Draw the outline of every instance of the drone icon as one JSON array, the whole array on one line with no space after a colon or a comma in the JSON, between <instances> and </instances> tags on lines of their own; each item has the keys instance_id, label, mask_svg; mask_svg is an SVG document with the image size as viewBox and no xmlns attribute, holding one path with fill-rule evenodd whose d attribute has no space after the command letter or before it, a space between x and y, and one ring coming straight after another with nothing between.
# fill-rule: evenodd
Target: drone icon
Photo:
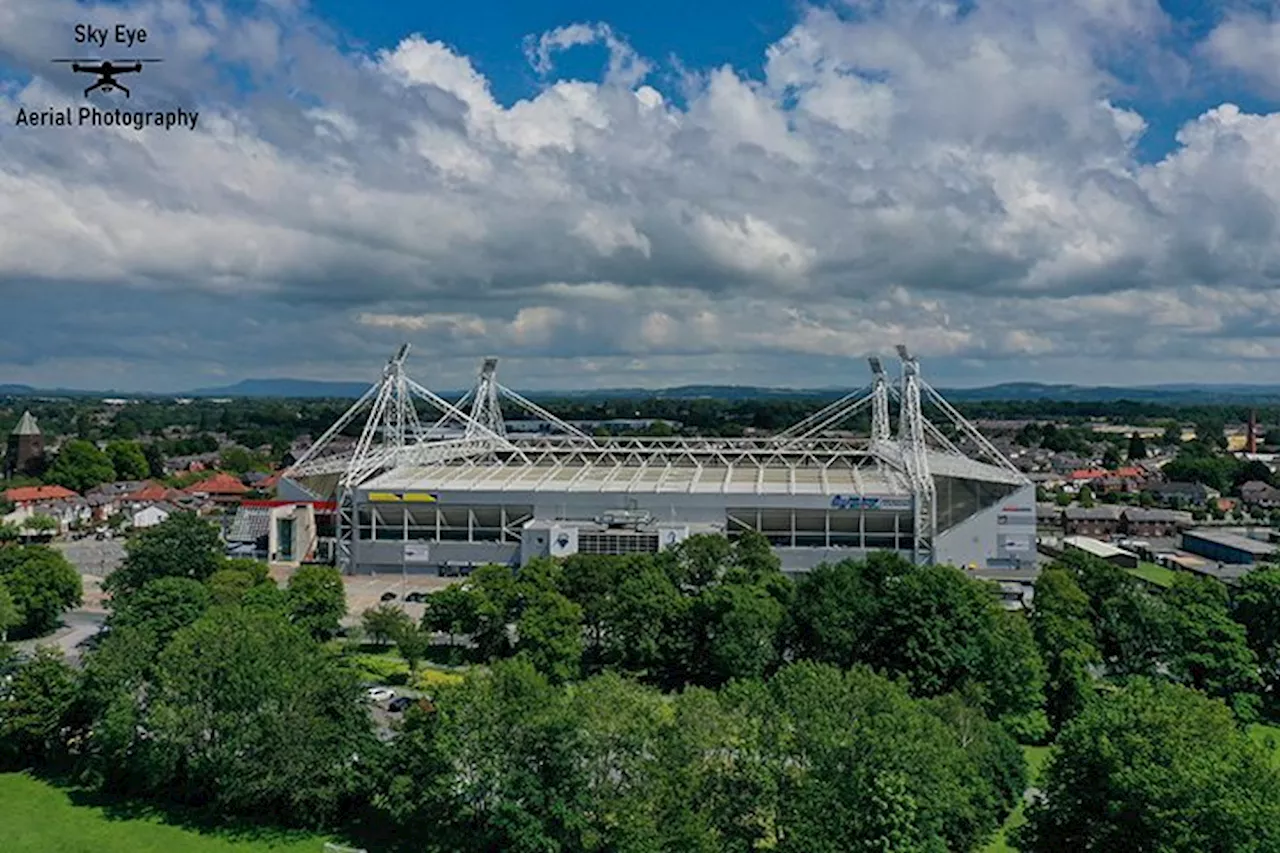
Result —
<instances>
[{"instance_id":1,"label":"drone icon","mask_svg":"<svg viewBox=\"0 0 1280 853\"><path fill-rule=\"evenodd\" d=\"M130 90L116 79L116 75L141 72L144 63L154 63L163 61L159 59L140 59L130 62L122 60L110 61L65 59L56 59L52 62L70 64L73 72L97 75L99 79L84 90L85 97L97 89L108 93L118 88L127 97L131 97Z\"/></svg>"}]
</instances>

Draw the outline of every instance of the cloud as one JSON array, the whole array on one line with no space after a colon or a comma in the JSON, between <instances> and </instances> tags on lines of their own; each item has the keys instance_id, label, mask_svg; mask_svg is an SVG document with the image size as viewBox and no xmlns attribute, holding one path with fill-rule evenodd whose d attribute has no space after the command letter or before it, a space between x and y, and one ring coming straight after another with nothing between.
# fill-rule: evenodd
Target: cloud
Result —
<instances>
[{"instance_id":1,"label":"cloud","mask_svg":"<svg viewBox=\"0 0 1280 853\"><path fill-rule=\"evenodd\" d=\"M197 132L2 127L0 131L0 289L8 315L41 318L12 328L0 348L0 371L13 382L179 388L213 375L369 376L401 339L413 341L426 383L454 387L472 377L480 355L502 355L507 382L546 387L722 382L825 385L862 383L862 357L907 341L940 381L984 382L1012 378L1119 382L1250 378L1280 358L1280 170L1280 115L1248 113L1226 100L1169 102L1157 80L1195 71L1237 74L1265 95L1276 41L1270 25L1232 12L1198 45L1152 0L845 3L807 9L765 54L759 75L683 57L678 91L608 23L573 23L527 39L522 47L542 82L521 101L500 102L480 60L424 32L381 49L355 51L299 3L224 5L145 0L99 7L60 0L34 5L0 1L0 120L26 109L80 107L82 81L47 62L70 49L68 21L112 18L146 26L165 64L138 76L129 108L200 110ZM611 59L598 79L557 79L555 60L563 50L603 45ZM1176 114L1179 133L1166 157L1144 160L1142 134Z\"/></svg>"}]
</instances>

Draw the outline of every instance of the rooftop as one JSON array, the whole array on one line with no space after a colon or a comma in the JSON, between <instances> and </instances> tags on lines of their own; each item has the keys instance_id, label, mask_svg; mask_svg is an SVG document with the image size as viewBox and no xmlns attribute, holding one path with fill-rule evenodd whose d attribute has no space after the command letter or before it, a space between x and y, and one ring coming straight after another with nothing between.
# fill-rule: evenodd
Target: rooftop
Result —
<instances>
[{"instance_id":1,"label":"rooftop","mask_svg":"<svg viewBox=\"0 0 1280 853\"><path fill-rule=\"evenodd\" d=\"M20 503L58 500L79 497L75 492L58 485L43 485L45 486L21 487L10 489L4 492L5 500L12 503Z\"/></svg>"},{"instance_id":2,"label":"rooftop","mask_svg":"<svg viewBox=\"0 0 1280 853\"><path fill-rule=\"evenodd\" d=\"M231 474L219 473L188 487L185 491L191 494L224 495L240 495L251 490Z\"/></svg>"},{"instance_id":3,"label":"rooftop","mask_svg":"<svg viewBox=\"0 0 1280 853\"><path fill-rule=\"evenodd\" d=\"M910 488L904 476L868 458L834 460L828 465L788 465L769 459L739 460L726 464L681 462L648 458L607 458L596 455L571 458L535 458L529 461L480 459L455 460L424 467L394 470L372 480L362 487L370 491L393 490L451 490L508 492L538 491L686 493L701 494L841 494L910 496Z\"/></svg>"},{"instance_id":4,"label":"rooftop","mask_svg":"<svg viewBox=\"0 0 1280 853\"><path fill-rule=\"evenodd\" d=\"M1269 543L1231 532L1201 528L1187 531L1183 534L1184 538L1189 537L1235 549L1259 556L1267 556L1277 553L1277 546Z\"/></svg>"},{"instance_id":5,"label":"rooftop","mask_svg":"<svg viewBox=\"0 0 1280 853\"><path fill-rule=\"evenodd\" d=\"M24 412L11 434L15 435L39 435L41 434L35 419L28 410Z\"/></svg>"},{"instance_id":6,"label":"rooftop","mask_svg":"<svg viewBox=\"0 0 1280 853\"><path fill-rule=\"evenodd\" d=\"M1063 544L1100 558L1105 559L1117 556L1128 555L1133 556L1130 551L1087 537L1077 536L1063 538Z\"/></svg>"}]
</instances>

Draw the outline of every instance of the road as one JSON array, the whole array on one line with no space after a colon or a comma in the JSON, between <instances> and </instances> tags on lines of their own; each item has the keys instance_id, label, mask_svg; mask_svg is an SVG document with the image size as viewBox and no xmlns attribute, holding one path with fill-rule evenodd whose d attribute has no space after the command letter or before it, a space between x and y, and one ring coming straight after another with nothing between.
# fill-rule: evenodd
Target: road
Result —
<instances>
[{"instance_id":1,"label":"road","mask_svg":"<svg viewBox=\"0 0 1280 853\"><path fill-rule=\"evenodd\" d=\"M63 618L63 626L52 634L33 640L21 641L13 644L22 656L33 654L37 646L55 646L63 652L69 663L75 664L79 662L85 642L99 632L106 620L106 613L81 610L75 610L65 614Z\"/></svg>"}]
</instances>

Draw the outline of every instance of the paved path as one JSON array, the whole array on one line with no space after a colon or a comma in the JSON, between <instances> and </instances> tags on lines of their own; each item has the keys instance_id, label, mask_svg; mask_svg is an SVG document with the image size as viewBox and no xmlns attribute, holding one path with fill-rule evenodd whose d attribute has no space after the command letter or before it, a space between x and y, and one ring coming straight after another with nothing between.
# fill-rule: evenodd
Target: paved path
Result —
<instances>
[{"instance_id":1,"label":"paved path","mask_svg":"<svg viewBox=\"0 0 1280 853\"><path fill-rule=\"evenodd\" d=\"M37 646L55 646L61 650L70 663L78 663L84 650L83 644L100 631L106 619L106 613L77 610L65 614L63 618L63 626L52 634L33 640L27 640L14 643L20 655L28 655L33 654Z\"/></svg>"}]
</instances>

